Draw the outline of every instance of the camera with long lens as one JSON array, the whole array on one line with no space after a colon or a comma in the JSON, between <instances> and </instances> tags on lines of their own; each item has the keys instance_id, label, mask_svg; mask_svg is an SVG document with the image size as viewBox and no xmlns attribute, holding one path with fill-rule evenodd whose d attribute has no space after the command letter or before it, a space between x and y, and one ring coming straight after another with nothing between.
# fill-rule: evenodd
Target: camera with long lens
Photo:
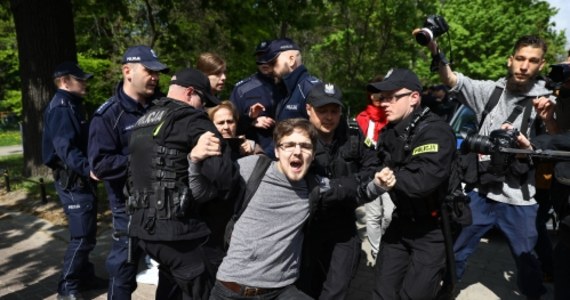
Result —
<instances>
[{"instance_id":1,"label":"camera with long lens","mask_svg":"<svg viewBox=\"0 0 570 300\"><path fill-rule=\"evenodd\" d=\"M551 70L547 76L547 80L546 87L552 90L559 90L564 83L570 79L570 64L555 64L550 66Z\"/></svg>"},{"instance_id":2,"label":"camera with long lens","mask_svg":"<svg viewBox=\"0 0 570 300\"><path fill-rule=\"evenodd\" d=\"M433 39L438 37L445 33L449 30L449 26L443 17L438 15L429 15L426 19L424 23L422 28L415 34L416 41L421 45L426 45L432 41Z\"/></svg>"},{"instance_id":3,"label":"camera with long lens","mask_svg":"<svg viewBox=\"0 0 570 300\"><path fill-rule=\"evenodd\" d=\"M521 133L516 129L506 130L502 129L498 129L491 132L489 136L485 136L476 134L472 134L466 137L461 146L462 150L468 152L474 152L482 154L490 154L490 161L481 166L482 168L482 173L486 172L494 176L499 180L507 173L514 157L512 153L503 152L502 149L517 148L517 136Z\"/></svg>"}]
</instances>

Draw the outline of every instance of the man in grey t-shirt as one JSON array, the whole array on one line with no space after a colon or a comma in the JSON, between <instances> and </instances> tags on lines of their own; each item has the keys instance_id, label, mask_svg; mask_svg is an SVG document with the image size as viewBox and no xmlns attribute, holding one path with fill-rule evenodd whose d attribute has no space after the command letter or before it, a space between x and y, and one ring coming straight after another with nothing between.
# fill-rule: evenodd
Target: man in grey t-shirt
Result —
<instances>
[{"instance_id":1,"label":"man in grey t-shirt","mask_svg":"<svg viewBox=\"0 0 570 300\"><path fill-rule=\"evenodd\" d=\"M297 289L294 284L298 280L303 238L303 227L309 216L309 185L304 179L313 160L317 136L316 130L307 119L288 119L278 123L274 132L275 155L278 160L271 163L245 210L234 225L230 247L217 272L215 285L212 291L210 299L242 299L250 297L257 299L312 299ZM210 188L207 181L200 181L200 162L191 160L189 170L192 192L200 193ZM249 156L238 160L240 174L246 182L252 173L259 156Z\"/></svg>"}]
</instances>

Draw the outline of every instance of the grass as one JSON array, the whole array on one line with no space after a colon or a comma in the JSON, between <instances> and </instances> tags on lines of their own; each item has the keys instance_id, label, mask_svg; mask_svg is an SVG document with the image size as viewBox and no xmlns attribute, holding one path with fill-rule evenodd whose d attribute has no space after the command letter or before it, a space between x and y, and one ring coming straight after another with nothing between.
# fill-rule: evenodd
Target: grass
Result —
<instances>
[{"instance_id":1,"label":"grass","mask_svg":"<svg viewBox=\"0 0 570 300\"><path fill-rule=\"evenodd\" d=\"M21 134L19 130L10 130L8 131L0 131L0 146L4 146L21 145L22 141L21 138Z\"/></svg>"}]
</instances>

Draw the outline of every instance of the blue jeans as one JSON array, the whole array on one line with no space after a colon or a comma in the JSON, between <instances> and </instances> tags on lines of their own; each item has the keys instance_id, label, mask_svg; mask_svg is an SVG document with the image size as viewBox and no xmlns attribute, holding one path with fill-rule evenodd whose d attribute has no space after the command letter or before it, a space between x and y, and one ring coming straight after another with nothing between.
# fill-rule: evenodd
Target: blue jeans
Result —
<instances>
[{"instance_id":1,"label":"blue jeans","mask_svg":"<svg viewBox=\"0 0 570 300\"><path fill-rule=\"evenodd\" d=\"M260 295L256 296L243 296L236 293L222 285L219 281L216 281L213 289L210 296L209 300L229 300L227 299L240 300L254 299L265 300L311 300L312 298L297 289L294 285L290 285L283 288Z\"/></svg>"},{"instance_id":2,"label":"blue jeans","mask_svg":"<svg viewBox=\"0 0 570 300\"><path fill-rule=\"evenodd\" d=\"M129 217L126 212L124 203L117 203L114 201L110 201L111 209L113 217L113 229L114 229L112 246L106 261L106 266L109 276L109 280L108 299L131 299L131 294L137 287L136 278L137 268L139 259L143 251L137 246L136 238L133 242L132 247L133 251L132 256L133 263L127 263L128 253L128 236L127 236Z\"/></svg>"},{"instance_id":3,"label":"blue jeans","mask_svg":"<svg viewBox=\"0 0 570 300\"><path fill-rule=\"evenodd\" d=\"M97 202L94 194L90 187L81 187L77 186L69 189L64 189L59 181L55 181L55 187L68 220L68 227L70 234L70 241L64 256L62 273L58 285L58 294L67 295L79 292L79 286L82 281L90 280L94 275L94 270L93 265L89 260L89 254L94 249L96 242L96 232Z\"/></svg>"},{"instance_id":4,"label":"blue jeans","mask_svg":"<svg viewBox=\"0 0 570 300\"><path fill-rule=\"evenodd\" d=\"M473 224L463 228L454 245L454 249L458 280L462 277L465 271L467 258L471 255L478 245L482 236L494 226L498 227L506 237L508 241L517 266L517 285L522 294L531 297L538 297L547 291L542 284L542 274L540 264L533 250L536 244L538 236L536 228L536 221L538 205L516 206L491 200L473 190L468 194L471 200L470 204L473 218Z\"/></svg>"}]
</instances>

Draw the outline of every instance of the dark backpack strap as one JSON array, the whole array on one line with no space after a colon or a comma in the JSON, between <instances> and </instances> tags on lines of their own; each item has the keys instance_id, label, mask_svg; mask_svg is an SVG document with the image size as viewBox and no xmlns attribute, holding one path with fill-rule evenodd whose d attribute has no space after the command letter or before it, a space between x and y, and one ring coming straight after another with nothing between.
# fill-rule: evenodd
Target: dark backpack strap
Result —
<instances>
[{"instance_id":1,"label":"dark backpack strap","mask_svg":"<svg viewBox=\"0 0 570 300\"><path fill-rule=\"evenodd\" d=\"M252 173L247 181L245 194L239 210L236 214L236 221L240 217L247 207L251 199L257 190L267 170L271 164L272 160L264 155L259 155L258 159Z\"/></svg>"},{"instance_id":2,"label":"dark backpack strap","mask_svg":"<svg viewBox=\"0 0 570 300\"><path fill-rule=\"evenodd\" d=\"M486 117L490 112L496 105L498 102L503 91L503 87L496 86L495 89L491 95L482 113L480 123L479 122L478 130L480 129Z\"/></svg>"},{"instance_id":3,"label":"dark backpack strap","mask_svg":"<svg viewBox=\"0 0 570 300\"><path fill-rule=\"evenodd\" d=\"M526 104L524 107L524 112L521 126L520 131L521 133L526 134L529 123L531 113L532 109L533 102L532 101L532 97L527 97L526 100Z\"/></svg>"}]
</instances>

